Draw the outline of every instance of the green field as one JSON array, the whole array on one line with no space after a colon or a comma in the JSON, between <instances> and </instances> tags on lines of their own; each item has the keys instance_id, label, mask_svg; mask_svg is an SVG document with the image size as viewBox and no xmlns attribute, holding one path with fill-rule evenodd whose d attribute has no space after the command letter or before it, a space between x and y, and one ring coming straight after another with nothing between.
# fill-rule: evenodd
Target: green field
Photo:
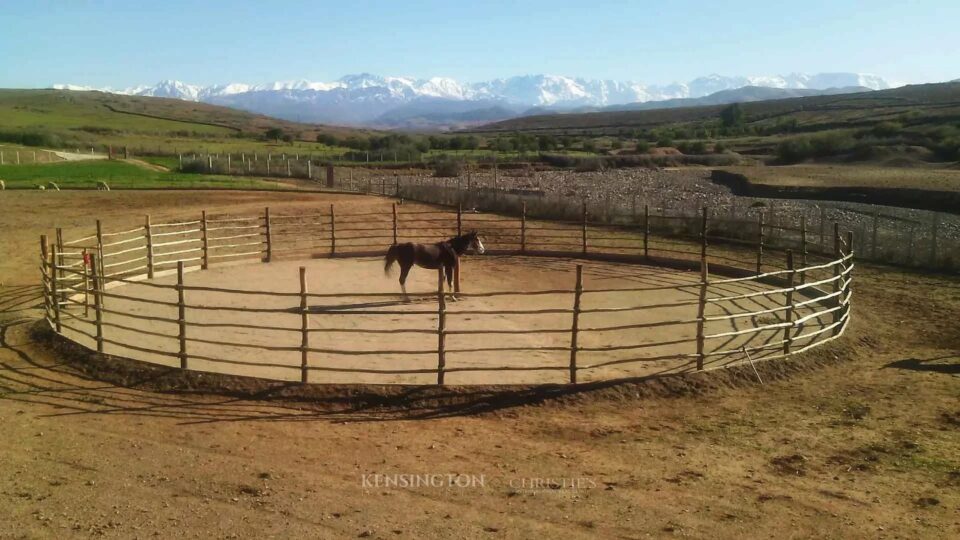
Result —
<instances>
[{"instance_id":1,"label":"green field","mask_svg":"<svg viewBox=\"0 0 960 540\"><path fill-rule=\"evenodd\" d=\"M0 166L0 179L5 182L7 189L31 188L53 182L63 189L95 189L98 181L106 182L111 189L150 188L220 188L251 189L274 188L280 187L277 182L263 179L218 175L200 175L158 171L122 161L95 160L97 161L64 162L32 165L10 165Z\"/></svg>"}]
</instances>

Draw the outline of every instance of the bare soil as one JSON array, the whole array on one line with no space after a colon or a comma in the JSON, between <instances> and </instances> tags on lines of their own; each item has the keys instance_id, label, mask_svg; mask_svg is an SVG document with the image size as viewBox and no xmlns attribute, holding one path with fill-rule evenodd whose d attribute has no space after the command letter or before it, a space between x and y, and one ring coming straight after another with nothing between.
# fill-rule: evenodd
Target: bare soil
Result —
<instances>
[{"instance_id":1,"label":"bare soil","mask_svg":"<svg viewBox=\"0 0 960 540\"><path fill-rule=\"evenodd\" d=\"M347 202L347 197L305 194L162 192L59 193L9 192L0 196L0 322L0 421L5 435L0 441L0 537L161 537L528 538L536 536L637 538L650 536L737 537L945 538L960 535L960 328L960 278L857 264L854 317L848 337L803 358L759 366L764 385L734 369L653 384L639 383L567 393L498 393L485 388L459 393L456 402L419 398L437 393L432 386L378 404L358 390L317 402L282 399L282 391L227 396L189 390L148 390L149 380L112 384L89 376L33 330L38 315L37 236L57 226L85 231L94 215L118 222L140 223L143 212L166 217L193 216L202 208L229 212ZM434 474L436 482L414 487L387 486L375 475ZM383 204L374 198L352 198L358 206Z\"/></svg>"}]
</instances>

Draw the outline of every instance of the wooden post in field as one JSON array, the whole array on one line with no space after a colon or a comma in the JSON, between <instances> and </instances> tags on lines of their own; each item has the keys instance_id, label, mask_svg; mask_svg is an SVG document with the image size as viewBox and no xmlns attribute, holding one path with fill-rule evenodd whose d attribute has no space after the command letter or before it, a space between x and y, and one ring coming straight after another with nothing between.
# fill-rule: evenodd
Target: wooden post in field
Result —
<instances>
[{"instance_id":1,"label":"wooden post in field","mask_svg":"<svg viewBox=\"0 0 960 540\"><path fill-rule=\"evenodd\" d=\"M397 204L393 203L392 207L393 227L393 244L398 244L398 223Z\"/></svg>"},{"instance_id":2,"label":"wooden post in field","mask_svg":"<svg viewBox=\"0 0 960 540\"><path fill-rule=\"evenodd\" d=\"M787 250L786 255L786 263L788 272L787 277L787 287L785 302L786 311L785 312L785 322L792 325L784 327L783 338L783 354L790 354L791 347L793 339L793 326L792 326L794 311L794 287L795 279L794 256L792 250Z\"/></svg>"},{"instance_id":3,"label":"wooden post in field","mask_svg":"<svg viewBox=\"0 0 960 540\"><path fill-rule=\"evenodd\" d=\"M802 215L800 219L801 250L800 252L801 258L801 268L805 268L807 265L807 257L808 253L807 244L807 227L806 216ZM801 271L799 274L801 284L805 284L806 275L805 271Z\"/></svg>"},{"instance_id":4,"label":"wooden post in field","mask_svg":"<svg viewBox=\"0 0 960 540\"><path fill-rule=\"evenodd\" d=\"M457 236L462 236L462 203L458 203L457 212Z\"/></svg>"},{"instance_id":5,"label":"wooden post in field","mask_svg":"<svg viewBox=\"0 0 960 540\"><path fill-rule=\"evenodd\" d=\"M57 245L54 245L51 254L51 266L53 270L51 273L51 288L53 304L53 309L55 328L57 333L60 333L62 329L61 326L60 306L61 302L59 291L58 263L57 265L59 251Z\"/></svg>"},{"instance_id":6,"label":"wooden post in field","mask_svg":"<svg viewBox=\"0 0 960 540\"><path fill-rule=\"evenodd\" d=\"M709 273L707 255L707 229L708 217L707 208L704 206L702 216L701 235L700 286L698 300L697 331L696 341L697 345L697 370L703 370L705 362L705 320L706 302L708 286L708 277Z\"/></svg>"},{"instance_id":7,"label":"wooden post in field","mask_svg":"<svg viewBox=\"0 0 960 540\"><path fill-rule=\"evenodd\" d=\"M572 385L577 383L577 357L578 349L579 319L581 308L581 300L583 289L583 277L582 272L583 268L582 264L578 264L576 268L576 280L571 332L570 356L569 369L569 381Z\"/></svg>"},{"instance_id":8,"label":"wooden post in field","mask_svg":"<svg viewBox=\"0 0 960 540\"><path fill-rule=\"evenodd\" d=\"M312 180L312 160L308 160L307 163L307 178L311 180Z\"/></svg>"},{"instance_id":9,"label":"wooden post in field","mask_svg":"<svg viewBox=\"0 0 960 540\"><path fill-rule=\"evenodd\" d=\"M178 261L177 266L177 284L176 288L178 293L178 324L179 330L178 334L179 342L179 355L181 369L187 369L188 367L186 344L186 311L184 289L184 270L183 261Z\"/></svg>"},{"instance_id":10,"label":"wooden post in field","mask_svg":"<svg viewBox=\"0 0 960 540\"><path fill-rule=\"evenodd\" d=\"M650 232L649 219L649 205L645 203L644 207L643 228L643 245L644 257L649 257L649 236Z\"/></svg>"},{"instance_id":11,"label":"wooden post in field","mask_svg":"<svg viewBox=\"0 0 960 540\"><path fill-rule=\"evenodd\" d=\"M834 222L834 258L835 262L833 265L833 284L832 291L836 296L836 307L841 306L841 275L843 264L839 261L843 256L841 245L841 238L839 230L839 224ZM833 312L833 319L834 323L839 322L840 316L839 310ZM834 330L834 336L838 333L837 326Z\"/></svg>"},{"instance_id":12,"label":"wooden post in field","mask_svg":"<svg viewBox=\"0 0 960 540\"><path fill-rule=\"evenodd\" d=\"M202 256L201 269L205 270L209 268L209 242L208 227L206 211L202 209L201 222L202 248Z\"/></svg>"},{"instance_id":13,"label":"wooden post in field","mask_svg":"<svg viewBox=\"0 0 960 540\"><path fill-rule=\"evenodd\" d=\"M445 365L445 353L446 311L444 285L444 270L442 266L438 269L438 356L437 385L444 385Z\"/></svg>"},{"instance_id":14,"label":"wooden post in field","mask_svg":"<svg viewBox=\"0 0 960 540\"><path fill-rule=\"evenodd\" d=\"M300 289L301 334L301 383L308 383L309 328L308 305L306 271L304 266L299 267Z\"/></svg>"},{"instance_id":15,"label":"wooden post in field","mask_svg":"<svg viewBox=\"0 0 960 540\"><path fill-rule=\"evenodd\" d=\"M149 214L145 216L145 231L146 253L147 261L148 279L153 279L155 274L154 263L154 255L152 238L151 219Z\"/></svg>"},{"instance_id":16,"label":"wooden post in field","mask_svg":"<svg viewBox=\"0 0 960 540\"><path fill-rule=\"evenodd\" d=\"M332 203L330 206L330 220L331 242L331 256L334 256L336 253L336 242L335 221L335 217L334 206Z\"/></svg>"},{"instance_id":17,"label":"wooden post in field","mask_svg":"<svg viewBox=\"0 0 960 540\"><path fill-rule=\"evenodd\" d=\"M870 253L871 259L876 260L878 253L878 245L877 247L878 240L879 212L875 211L872 217L872 225L871 248Z\"/></svg>"},{"instance_id":18,"label":"wooden post in field","mask_svg":"<svg viewBox=\"0 0 960 540\"><path fill-rule=\"evenodd\" d=\"M272 262L272 237L271 226L270 211L269 207L266 207L264 216L265 222L265 234L266 250L266 254L264 262Z\"/></svg>"},{"instance_id":19,"label":"wooden post in field","mask_svg":"<svg viewBox=\"0 0 960 540\"><path fill-rule=\"evenodd\" d=\"M213 158L212 156L208 154L208 173L212 173L213 171Z\"/></svg>"},{"instance_id":20,"label":"wooden post in field","mask_svg":"<svg viewBox=\"0 0 960 540\"><path fill-rule=\"evenodd\" d=\"M585 254L587 253L587 216L588 218L587 209L587 205L585 201L582 204L582 218L581 222L582 236L582 253Z\"/></svg>"},{"instance_id":21,"label":"wooden post in field","mask_svg":"<svg viewBox=\"0 0 960 540\"><path fill-rule=\"evenodd\" d=\"M93 291L94 300L95 316L96 336L97 352L101 354L104 350L102 317L103 319L103 301L98 270L99 258L98 254L91 254L90 259L91 283Z\"/></svg>"},{"instance_id":22,"label":"wooden post in field","mask_svg":"<svg viewBox=\"0 0 960 540\"><path fill-rule=\"evenodd\" d=\"M227 155L226 173L229 175L231 172L231 155L229 152Z\"/></svg>"},{"instance_id":23,"label":"wooden post in field","mask_svg":"<svg viewBox=\"0 0 960 540\"><path fill-rule=\"evenodd\" d=\"M521 207L521 253L526 253L526 203L527 202L523 201Z\"/></svg>"},{"instance_id":24,"label":"wooden post in field","mask_svg":"<svg viewBox=\"0 0 960 540\"><path fill-rule=\"evenodd\" d=\"M762 211L758 215L758 232L756 264L756 274L758 275L762 273L761 269L762 267L763 254L764 236L764 215Z\"/></svg>"}]
</instances>

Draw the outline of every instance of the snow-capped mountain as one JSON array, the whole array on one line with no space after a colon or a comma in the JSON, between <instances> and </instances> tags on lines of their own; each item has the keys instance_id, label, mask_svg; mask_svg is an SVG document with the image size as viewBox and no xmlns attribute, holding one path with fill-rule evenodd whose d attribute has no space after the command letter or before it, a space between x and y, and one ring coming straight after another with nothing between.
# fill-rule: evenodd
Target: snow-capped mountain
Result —
<instances>
[{"instance_id":1,"label":"snow-capped mountain","mask_svg":"<svg viewBox=\"0 0 960 540\"><path fill-rule=\"evenodd\" d=\"M140 86L119 90L104 88L99 90L122 94L173 98L224 105L292 120L360 125L383 125L378 118L405 105L420 104L409 109L421 110L427 105L447 101L466 102L456 107L460 114L470 111L471 102L476 102L476 109L510 111L515 115L529 108L561 110L588 107L599 107L685 98L699 98L721 91L753 86L786 89L815 89L862 87L877 90L891 87L890 83L875 75L852 73L791 74L787 75L750 77L710 75L687 82L664 85L647 85L633 81L595 80L549 75L526 75L474 83L464 83L448 78L417 79L404 77L386 77L363 73L346 76L334 82L285 81L254 85L243 83L199 86L168 79L153 86ZM89 87L65 84L53 88L72 90L94 90ZM387 115L395 121L397 114Z\"/></svg>"}]
</instances>

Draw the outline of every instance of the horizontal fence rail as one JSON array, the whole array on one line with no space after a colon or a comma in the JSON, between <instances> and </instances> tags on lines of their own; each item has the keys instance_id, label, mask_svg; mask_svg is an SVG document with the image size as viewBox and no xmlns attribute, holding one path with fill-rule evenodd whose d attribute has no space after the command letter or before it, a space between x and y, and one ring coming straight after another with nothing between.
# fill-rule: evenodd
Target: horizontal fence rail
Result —
<instances>
[{"instance_id":1,"label":"horizontal fence rail","mask_svg":"<svg viewBox=\"0 0 960 540\"><path fill-rule=\"evenodd\" d=\"M302 382L324 382L331 373L379 376L432 376L441 385L449 374L492 372L551 372L573 384L597 371L627 377L632 366L651 366L658 374L708 369L796 354L841 336L850 321L853 263L852 235L841 237L839 227L833 226L831 250L779 250L763 241L759 226L755 244L741 245L713 232L722 219L712 218L705 207L698 216L676 217L691 234L655 235L646 210L639 226L596 223L583 206L577 219L552 221L530 219L523 204L517 216L493 215L458 207L433 209L394 204L389 212L342 212L333 206L302 214L277 215L266 208L260 215L200 215L199 219L155 223L146 215L142 226L107 232L98 220L95 233L67 242L59 229L53 242L42 236L40 265L46 315L52 329L101 352L136 354L143 359L209 371L215 365L266 368L288 371ZM391 243L433 241L474 230L479 232L489 250L504 255L545 255L673 264L701 270L699 279L685 282L608 287L584 283L581 264L568 288L471 292L446 291L441 269L433 306L421 304L403 308L343 306L343 299L391 299L397 294L372 292L308 292L306 268L301 266L298 289L267 291L188 284L189 272L236 260L269 263L280 257L382 255ZM436 336L415 346L378 347L377 336ZM508 297L519 305L508 309L468 306L471 300L493 301ZM255 360L236 358L234 350L256 350L272 354ZM397 359L385 367L365 362L370 356ZM531 356L522 362L491 361L515 353ZM534 297L542 304L524 308L523 302ZM152 279L175 275L175 284ZM403 320L396 328L377 322ZM447 302L452 293L466 303ZM332 337L360 336L347 342ZM156 338L145 345L137 336Z\"/></svg>"}]
</instances>

